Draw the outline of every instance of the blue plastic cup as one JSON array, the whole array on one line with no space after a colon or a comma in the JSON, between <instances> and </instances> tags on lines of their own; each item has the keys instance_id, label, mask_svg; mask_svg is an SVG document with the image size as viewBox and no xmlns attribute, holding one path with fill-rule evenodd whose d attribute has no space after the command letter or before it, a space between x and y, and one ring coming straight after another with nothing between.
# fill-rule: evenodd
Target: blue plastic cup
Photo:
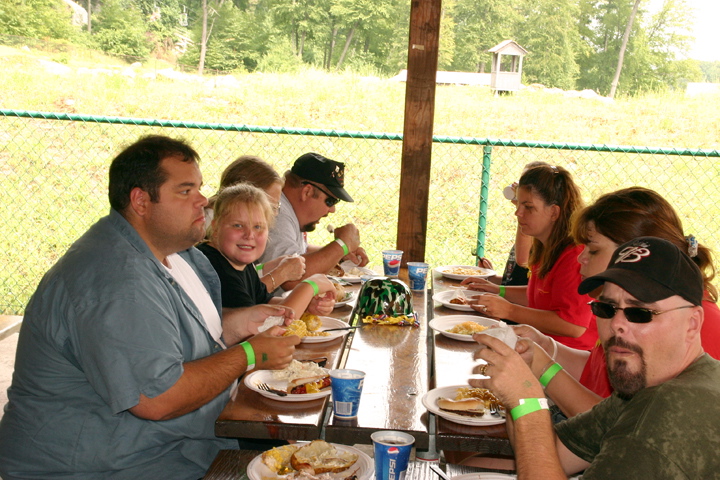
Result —
<instances>
[{"instance_id":1,"label":"blue plastic cup","mask_svg":"<svg viewBox=\"0 0 720 480\"><path fill-rule=\"evenodd\" d=\"M410 290L419 291L425 290L426 286L426 279L429 268L429 264L422 262L407 262Z\"/></svg>"},{"instance_id":2,"label":"blue plastic cup","mask_svg":"<svg viewBox=\"0 0 720 480\"><path fill-rule=\"evenodd\" d=\"M384 250L382 253L383 257L383 261L384 275L388 277L398 277L402 259L403 251L399 250Z\"/></svg>"},{"instance_id":3,"label":"blue plastic cup","mask_svg":"<svg viewBox=\"0 0 720 480\"><path fill-rule=\"evenodd\" d=\"M378 480L403 480L408 466L411 451L415 440L413 436L403 432L395 431L380 431L370 434L374 447L375 471L375 478Z\"/></svg>"},{"instance_id":4,"label":"blue plastic cup","mask_svg":"<svg viewBox=\"0 0 720 480\"><path fill-rule=\"evenodd\" d=\"M365 373L359 370L341 369L330 370L333 409L334 415L339 418L352 418L357 416L359 407L360 399L364 381Z\"/></svg>"}]
</instances>

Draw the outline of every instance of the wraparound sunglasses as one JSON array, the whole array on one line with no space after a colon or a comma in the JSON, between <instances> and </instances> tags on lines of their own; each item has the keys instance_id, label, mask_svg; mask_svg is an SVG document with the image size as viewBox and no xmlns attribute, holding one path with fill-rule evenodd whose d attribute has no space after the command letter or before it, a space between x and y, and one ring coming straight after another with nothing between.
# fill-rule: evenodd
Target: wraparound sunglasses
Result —
<instances>
[{"instance_id":1,"label":"wraparound sunglasses","mask_svg":"<svg viewBox=\"0 0 720 480\"><path fill-rule=\"evenodd\" d=\"M616 315L618 310L622 310L627 320L632 323L649 323L654 316L681 309L689 308L693 308L695 305L687 305L674 308L663 311L659 311L638 307L629 307L621 308L615 305L606 302L592 301L587 303L591 308L593 314L600 318L607 319L611 319Z\"/></svg>"}]
</instances>

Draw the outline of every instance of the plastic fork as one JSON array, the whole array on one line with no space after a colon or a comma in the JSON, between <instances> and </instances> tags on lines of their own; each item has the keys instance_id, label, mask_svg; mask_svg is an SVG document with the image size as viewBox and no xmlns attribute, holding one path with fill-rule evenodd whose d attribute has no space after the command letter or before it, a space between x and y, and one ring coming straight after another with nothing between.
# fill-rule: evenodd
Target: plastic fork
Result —
<instances>
[{"instance_id":1,"label":"plastic fork","mask_svg":"<svg viewBox=\"0 0 720 480\"><path fill-rule=\"evenodd\" d=\"M258 383L255 385L258 389L263 390L272 393L273 393L279 396L288 396L287 392L277 389L271 387L265 383Z\"/></svg>"}]
</instances>

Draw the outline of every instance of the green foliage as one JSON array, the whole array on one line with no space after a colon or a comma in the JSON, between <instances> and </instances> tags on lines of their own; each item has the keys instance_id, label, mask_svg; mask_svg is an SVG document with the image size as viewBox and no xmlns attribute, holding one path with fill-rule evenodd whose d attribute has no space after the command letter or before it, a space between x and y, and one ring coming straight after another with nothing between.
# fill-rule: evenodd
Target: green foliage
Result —
<instances>
[{"instance_id":1,"label":"green foliage","mask_svg":"<svg viewBox=\"0 0 720 480\"><path fill-rule=\"evenodd\" d=\"M151 45L146 34L147 30L142 12L129 0L106 0L93 22L94 40L101 50L112 55L122 57L130 57L134 59L145 59L151 51Z\"/></svg>"},{"instance_id":2,"label":"green foliage","mask_svg":"<svg viewBox=\"0 0 720 480\"><path fill-rule=\"evenodd\" d=\"M509 2L502 0L486 0L481 2L476 0L457 0L453 15L456 23L455 34L455 53L452 64L452 70L476 72L483 71L489 72L492 56L486 51L506 39L513 38L514 26L521 21L520 12Z\"/></svg>"},{"instance_id":3,"label":"green foliage","mask_svg":"<svg viewBox=\"0 0 720 480\"><path fill-rule=\"evenodd\" d=\"M303 61L294 54L288 38L274 40L269 46L268 50L259 60L257 66L257 71L265 73L290 73L299 71L303 65Z\"/></svg>"},{"instance_id":4,"label":"green foliage","mask_svg":"<svg viewBox=\"0 0 720 480\"><path fill-rule=\"evenodd\" d=\"M0 31L5 35L19 36L32 38L73 39L79 29L71 24L72 10L60 0L2 0L0 7Z\"/></svg>"},{"instance_id":5,"label":"green foliage","mask_svg":"<svg viewBox=\"0 0 720 480\"><path fill-rule=\"evenodd\" d=\"M703 81L708 82L716 83L720 83L720 61L708 62L704 61L699 63L699 68L701 69L703 77Z\"/></svg>"},{"instance_id":6,"label":"green foliage","mask_svg":"<svg viewBox=\"0 0 720 480\"><path fill-rule=\"evenodd\" d=\"M517 38L518 43L529 52L523 64L523 77L525 83L540 83L550 87L555 87L567 90L575 89L576 80L579 75L579 67L575 60L580 48L581 43L577 26L578 10L575 2L570 0L557 0L553 2L528 2L523 16L525 20Z\"/></svg>"}]
</instances>

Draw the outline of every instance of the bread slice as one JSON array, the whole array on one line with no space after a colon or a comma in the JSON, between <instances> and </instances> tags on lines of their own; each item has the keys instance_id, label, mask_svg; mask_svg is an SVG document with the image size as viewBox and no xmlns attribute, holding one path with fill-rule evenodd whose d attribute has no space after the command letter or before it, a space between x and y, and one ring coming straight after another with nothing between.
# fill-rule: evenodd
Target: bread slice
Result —
<instances>
[{"instance_id":1,"label":"bread slice","mask_svg":"<svg viewBox=\"0 0 720 480\"><path fill-rule=\"evenodd\" d=\"M264 464L272 471L277 474L283 475L291 472L291 456L300 448L296 445L290 444L272 448L273 449L263 452L261 459Z\"/></svg>"},{"instance_id":2,"label":"bread slice","mask_svg":"<svg viewBox=\"0 0 720 480\"><path fill-rule=\"evenodd\" d=\"M358 455L351 452L340 452L332 445L322 440L315 440L300 448L291 455L291 464L294 469L300 471L304 471L313 475L324 473L334 473L344 471L356 463L358 459Z\"/></svg>"}]
</instances>

